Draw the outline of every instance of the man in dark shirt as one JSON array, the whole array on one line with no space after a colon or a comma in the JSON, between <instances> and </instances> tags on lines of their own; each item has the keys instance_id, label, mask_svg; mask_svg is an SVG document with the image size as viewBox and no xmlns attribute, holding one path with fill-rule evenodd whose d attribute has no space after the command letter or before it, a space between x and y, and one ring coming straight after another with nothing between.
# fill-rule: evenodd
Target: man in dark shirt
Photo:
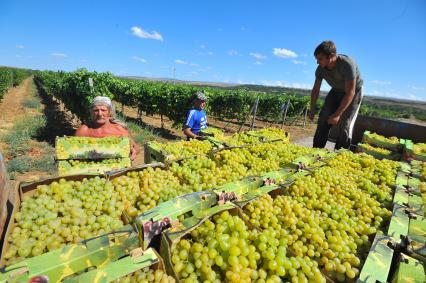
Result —
<instances>
[{"instance_id":1,"label":"man in dark shirt","mask_svg":"<svg viewBox=\"0 0 426 283\"><path fill-rule=\"evenodd\" d=\"M353 126L362 100L362 89L363 81L358 66L354 60L348 56L340 54L336 54L336 45L331 41L323 41L315 50L314 54L316 58L318 66L315 73L316 79L311 94L311 104L309 118L313 120L315 113L315 107L319 94L321 85L323 78L332 87L325 99L324 105L319 115L317 127L314 138L313 146L320 148L325 147L331 127L336 124L339 135L334 149L345 148L349 148L351 142Z\"/></svg>"}]
</instances>

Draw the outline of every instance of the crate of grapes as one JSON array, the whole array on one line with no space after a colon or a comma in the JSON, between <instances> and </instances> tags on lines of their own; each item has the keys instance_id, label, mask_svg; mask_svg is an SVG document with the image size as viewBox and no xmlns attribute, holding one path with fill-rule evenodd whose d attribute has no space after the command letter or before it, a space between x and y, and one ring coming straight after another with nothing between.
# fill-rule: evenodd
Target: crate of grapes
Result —
<instances>
[{"instance_id":1,"label":"crate of grapes","mask_svg":"<svg viewBox=\"0 0 426 283\"><path fill-rule=\"evenodd\" d=\"M413 176L414 177L420 180L425 181L426 181L426 162L421 161L417 160L411 160L410 164L411 166L411 172Z\"/></svg>"},{"instance_id":2,"label":"crate of grapes","mask_svg":"<svg viewBox=\"0 0 426 283\"><path fill-rule=\"evenodd\" d=\"M193 227L177 237L173 236L173 231L167 231L162 235L161 254L165 262L167 272L182 282L189 280L193 281L203 279L213 282L243 282L250 280L255 280L277 282L290 282L292 278L311 279L320 282L326 282L326 277L315 264L313 260L301 257L292 256L287 247L287 242L278 240L277 236L281 232L276 232L271 229L262 230L243 220L240 209L232 208L217 212L198 225Z\"/></svg>"},{"instance_id":3,"label":"crate of grapes","mask_svg":"<svg viewBox=\"0 0 426 283\"><path fill-rule=\"evenodd\" d=\"M135 168L131 168L97 175L85 174L51 178L29 183L23 181L16 189L16 201L8 213L5 228L6 232L2 234L0 249L0 266L14 263L14 261L46 253L61 246L117 229L124 226L123 211L133 211L137 205L137 193L141 191L137 171L151 170L153 175L157 173L155 169L163 166L159 164L150 164ZM28 229L34 229L35 233L31 233L31 241L21 241L27 238Z\"/></svg>"},{"instance_id":4,"label":"crate of grapes","mask_svg":"<svg viewBox=\"0 0 426 283\"><path fill-rule=\"evenodd\" d=\"M404 159L407 161L417 160L419 161L426 162L426 143L414 143L410 140L407 140L405 144L404 151Z\"/></svg>"},{"instance_id":5,"label":"crate of grapes","mask_svg":"<svg viewBox=\"0 0 426 283\"><path fill-rule=\"evenodd\" d=\"M158 282L163 279L167 281L170 278L164 274L164 267L162 259L154 249L142 250L139 245L139 237L129 225L113 233L109 233L98 236L79 243L67 245L35 257L25 259L19 262L6 267L1 270L0 277L0 282L65 282L69 283L74 282L111 282L115 280L120 280L120 282L135 282L135 279L145 280L144 282Z\"/></svg>"},{"instance_id":6,"label":"crate of grapes","mask_svg":"<svg viewBox=\"0 0 426 283\"><path fill-rule=\"evenodd\" d=\"M57 161L57 171L59 176L75 175L84 174L101 174L109 171L127 168L131 167L131 162L130 158L126 157L127 158L121 158L89 160L83 160L79 159L71 160L61 160Z\"/></svg>"},{"instance_id":7,"label":"crate of grapes","mask_svg":"<svg viewBox=\"0 0 426 283\"><path fill-rule=\"evenodd\" d=\"M230 271L234 263L230 264L228 257L233 255L230 249L232 245L237 246L234 241L236 239L238 245L238 239L232 236L232 231L239 232L248 228L242 219L238 216L238 208L229 203L224 205L214 207L206 212L204 217L196 218L190 216L182 220L182 227L178 227L167 230L162 235L161 241L160 254L164 260L167 273L171 275L181 282L183 282L188 279L193 281L200 280L202 276L196 275L202 271L205 275L205 279L211 282L215 280L222 282L227 281L225 275L227 270ZM220 232L216 230L219 226L218 219L224 224L231 223L235 226L231 227L223 225L224 230ZM246 234L241 236L240 241L245 243L247 248L249 247L247 238L250 232L246 231ZM205 266L204 272L201 270ZM211 264L207 265L211 260ZM230 253L226 252L228 249Z\"/></svg>"},{"instance_id":8,"label":"crate of grapes","mask_svg":"<svg viewBox=\"0 0 426 283\"><path fill-rule=\"evenodd\" d=\"M373 146L388 149L396 152L401 150L404 146L405 140L397 138L398 137L385 137L376 133L368 131L365 131L363 135L362 141L363 143L367 143Z\"/></svg>"},{"instance_id":9,"label":"crate of grapes","mask_svg":"<svg viewBox=\"0 0 426 283\"><path fill-rule=\"evenodd\" d=\"M21 182L16 188L14 202L8 213L4 227L4 231L0 240L0 267L9 262L14 258L20 258L22 259L31 255L38 255L48 250L59 247L60 243L51 237L44 238L32 233L32 237L38 241L31 241L23 242L18 240L20 235L24 237L25 229L37 226L39 233L41 228L46 223L53 219L54 213L47 210L59 210L58 206L53 204L52 201L55 195L61 195L61 191L67 191L67 194L71 194L70 187L70 183L72 189L76 189L76 182L80 182L84 185L95 181L104 175L86 175L78 175L63 177L50 178L34 182ZM76 214L77 211L81 211L79 207L74 208L74 203L67 203L67 208L61 213L70 216ZM39 202L31 197L35 195L39 196ZM31 219L35 218L34 217L39 219L35 221ZM50 197L50 203L46 200ZM63 201L61 197L58 202ZM70 214L73 210L74 214ZM56 215L58 218L58 211Z\"/></svg>"},{"instance_id":10,"label":"crate of grapes","mask_svg":"<svg viewBox=\"0 0 426 283\"><path fill-rule=\"evenodd\" d=\"M131 162L129 157L130 151L130 142L128 137L107 137L103 138L81 137L57 137L55 142L56 148L56 155L58 175L62 176L84 174L101 174L108 171L131 167Z\"/></svg>"},{"instance_id":11,"label":"crate of grapes","mask_svg":"<svg viewBox=\"0 0 426 283\"><path fill-rule=\"evenodd\" d=\"M144 153L144 159L145 163L150 163L154 161L166 163L170 163L176 161L184 159L191 158L198 155L207 155L210 151L224 147L220 142L212 142L212 138L208 138L203 140L193 139L188 141L184 140L173 142L162 143L158 142L149 142L145 144Z\"/></svg>"},{"instance_id":12,"label":"crate of grapes","mask_svg":"<svg viewBox=\"0 0 426 283\"><path fill-rule=\"evenodd\" d=\"M282 130L278 128L274 128L270 127L271 128L265 128L258 130L253 130L245 132L247 135L251 136L258 137L260 142L268 142L278 140L289 142L290 137L289 133Z\"/></svg>"},{"instance_id":13,"label":"crate of grapes","mask_svg":"<svg viewBox=\"0 0 426 283\"><path fill-rule=\"evenodd\" d=\"M357 146L357 152L363 152L373 156L374 157L378 159L388 159L396 161L401 160L401 154L397 152L394 152L391 150L384 148L372 146L371 144L365 143L359 143Z\"/></svg>"},{"instance_id":14,"label":"crate of grapes","mask_svg":"<svg viewBox=\"0 0 426 283\"><path fill-rule=\"evenodd\" d=\"M56 156L56 160L85 159L93 160L100 159L127 158L130 156L130 140L126 137L106 137L102 138L84 137L66 136L64 137L57 137L55 142Z\"/></svg>"}]
</instances>

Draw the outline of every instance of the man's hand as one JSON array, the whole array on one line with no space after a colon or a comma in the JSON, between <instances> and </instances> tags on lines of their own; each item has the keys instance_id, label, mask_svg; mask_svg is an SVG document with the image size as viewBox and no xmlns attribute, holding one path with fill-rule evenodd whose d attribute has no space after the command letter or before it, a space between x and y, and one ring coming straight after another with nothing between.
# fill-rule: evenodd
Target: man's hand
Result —
<instances>
[{"instance_id":1,"label":"man's hand","mask_svg":"<svg viewBox=\"0 0 426 283\"><path fill-rule=\"evenodd\" d=\"M133 162L136 159L137 155L140 151L140 146L132 139L130 139L130 143L131 147L130 152L131 156L130 154L130 158Z\"/></svg>"},{"instance_id":2,"label":"man's hand","mask_svg":"<svg viewBox=\"0 0 426 283\"><path fill-rule=\"evenodd\" d=\"M137 152L132 146L131 150L131 154L130 158L133 162L135 160L137 155Z\"/></svg>"},{"instance_id":3,"label":"man's hand","mask_svg":"<svg viewBox=\"0 0 426 283\"><path fill-rule=\"evenodd\" d=\"M332 125L336 125L339 121L340 119L340 115L336 115L332 114L334 115L329 116L328 121L327 120L328 124Z\"/></svg>"}]
</instances>

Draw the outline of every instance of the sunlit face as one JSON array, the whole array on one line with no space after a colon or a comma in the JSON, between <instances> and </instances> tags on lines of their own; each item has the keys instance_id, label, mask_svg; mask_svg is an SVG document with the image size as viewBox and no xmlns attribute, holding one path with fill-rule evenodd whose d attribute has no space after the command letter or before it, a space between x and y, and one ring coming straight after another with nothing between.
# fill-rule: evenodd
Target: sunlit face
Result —
<instances>
[{"instance_id":1,"label":"sunlit face","mask_svg":"<svg viewBox=\"0 0 426 283\"><path fill-rule=\"evenodd\" d=\"M315 56L317 61L317 64L321 66L323 68L330 68L333 61L333 55L329 56L327 56L321 53L319 53L319 54Z\"/></svg>"},{"instance_id":2,"label":"sunlit face","mask_svg":"<svg viewBox=\"0 0 426 283\"><path fill-rule=\"evenodd\" d=\"M197 109L201 109L202 110L204 109L206 105L206 101L202 100L196 99L194 103L194 104Z\"/></svg>"},{"instance_id":3,"label":"sunlit face","mask_svg":"<svg viewBox=\"0 0 426 283\"><path fill-rule=\"evenodd\" d=\"M100 125L102 125L109 121L110 117L110 112L107 106L101 105L97 105L92 108L92 118L94 122Z\"/></svg>"}]
</instances>

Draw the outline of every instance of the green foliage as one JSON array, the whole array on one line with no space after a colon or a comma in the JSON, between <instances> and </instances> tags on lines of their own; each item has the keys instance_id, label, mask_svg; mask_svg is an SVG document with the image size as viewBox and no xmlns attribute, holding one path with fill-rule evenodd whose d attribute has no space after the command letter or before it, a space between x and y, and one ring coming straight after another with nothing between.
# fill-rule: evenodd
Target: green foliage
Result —
<instances>
[{"instance_id":1,"label":"green foliage","mask_svg":"<svg viewBox=\"0 0 426 283\"><path fill-rule=\"evenodd\" d=\"M0 67L0 99L2 99L5 94L10 87L16 86L20 84L24 79L31 75L31 71L29 70L13 68L5 67Z\"/></svg>"},{"instance_id":2,"label":"green foliage","mask_svg":"<svg viewBox=\"0 0 426 283\"><path fill-rule=\"evenodd\" d=\"M360 109L359 114L363 115L388 119L411 118L412 117L422 121L426 121L426 112L422 109L415 107L410 107L405 105L401 105L396 102L393 104L383 104L371 102L364 99L362 102ZM317 102L317 114L322 107L324 103L324 98L319 98Z\"/></svg>"},{"instance_id":3,"label":"green foliage","mask_svg":"<svg viewBox=\"0 0 426 283\"><path fill-rule=\"evenodd\" d=\"M257 88L247 87L219 88L184 85L176 85L165 82L158 82L115 78L109 73L90 72L85 69L80 69L74 72L54 72L48 71L35 73L35 81L41 85L47 93L63 101L66 107L85 122L89 116L89 107L94 96L99 95L107 96L127 106L135 107L149 115L158 114L169 118L176 127L184 123L188 110L192 107L194 94L200 90L204 91L209 98L206 110L209 115L224 119L235 119L241 121L250 110L259 96L259 102L257 114L260 119L273 120L278 120L282 112L282 106L290 99L291 105L287 113L289 117L299 115L304 108L309 105L310 97L293 91L289 93L279 93L274 89L267 93L253 90ZM426 115L422 110L412 107L402 107L398 105L380 105L368 102L363 102L360 113L366 115L387 118L406 118L412 115L418 119L426 121ZM89 77L94 80L94 87L91 91L89 84ZM317 110L321 109L324 100L319 99ZM260 91L266 88L258 88Z\"/></svg>"},{"instance_id":4,"label":"green foliage","mask_svg":"<svg viewBox=\"0 0 426 283\"><path fill-rule=\"evenodd\" d=\"M90 106L94 97L100 95L109 97L113 100L114 96L108 89L107 84L108 81L113 79L112 74L108 73L104 73L90 72L85 69L79 69L74 72L66 72L40 71L36 72L34 78L36 83L42 86L47 94L55 97L61 100L69 110L75 114L84 121L87 122L90 116ZM92 78L93 82L93 89L91 89L89 82L89 78Z\"/></svg>"},{"instance_id":5,"label":"green foliage","mask_svg":"<svg viewBox=\"0 0 426 283\"><path fill-rule=\"evenodd\" d=\"M397 104L387 105L382 105L369 102L365 102L367 103L363 103L360 109L360 114L364 115L385 118L393 118L391 119L400 118L411 118L412 116L419 120L426 121L426 114L424 110L418 108L412 107L403 107Z\"/></svg>"},{"instance_id":6,"label":"green foliage","mask_svg":"<svg viewBox=\"0 0 426 283\"><path fill-rule=\"evenodd\" d=\"M16 157L6 162L7 171L11 173L13 172L20 173L24 173L30 171L32 166L31 165L32 161L33 161L31 157L27 156L18 156L20 157Z\"/></svg>"},{"instance_id":7,"label":"green foliage","mask_svg":"<svg viewBox=\"0 0 426 283\"><path fill-rule=\"evenodd\" d=\"M148 127L143 127L135 123L131 122L127 122L126 124L127 124L129 130L132 134L132 137L134 141L138 144L142 145L147 142L149 141L156 140L158 136L153 129L147 128Z\"/></svg>"},{"instance_id":8,"label":"green foliage","mask_svg":"<svg viewBox=\"0 0 426 283\"><path fill-rule=\"evenodd\" d=\"M309 97L303 96L270 93L268 94L240 89L222 89L206 87L197 87L189 85L177 85L161 82L131 80L115 78L109 73L91 73L84 69L81 69L71 73L59 72L37 72L35 76L36 83L41 84L47 94L54 96L63 101L66 107L84 121L89 117L89 107L94 95L101 95L108 96L127 106L135 107L149 115L158 114L169 118L175 126L181 125L185 120L187 112L193 105L193 99L196 92L200 90L204 91L209 98L206 110L209 114L220 118L241 120L245 117L256 100L259 96L258 117L266 119L275 119L280 116L282 105L291 99L292 105L288 113L289 117L297 114L309 103ZM90 90L88 80L90 76L94 81L94 91Z\"/></svg>"},{"instance_id":9,"label":"green foliage","mask_svg":"<svg viewBox=\"0 0 426 283\"><path fill-rule=\"evenodd\" d=\"M9 145L7 155L14 157L27 154L28 150L31 148L30 143L31 139L36 137L40 134L42 130L46 125L46 121L45 117L41 115L35 116L25 116L16 122L13 126L9 133L3 136L2 140Z\"/></svg>"},{"instance_id":10,"label":"green foliage","mask_svg":"<svg viewBox=\"0 0 426 283\"><path fill-rule=\"evenodd\" d=\"M41 156L34 157L24 156L18 156L6 162L7 171L11 176L15 176L16 173L23 173L27 172L34 171L48 172L53 174L55 171L55 162L52 154L44 154Z\"/></svg>"}]
</instances>

